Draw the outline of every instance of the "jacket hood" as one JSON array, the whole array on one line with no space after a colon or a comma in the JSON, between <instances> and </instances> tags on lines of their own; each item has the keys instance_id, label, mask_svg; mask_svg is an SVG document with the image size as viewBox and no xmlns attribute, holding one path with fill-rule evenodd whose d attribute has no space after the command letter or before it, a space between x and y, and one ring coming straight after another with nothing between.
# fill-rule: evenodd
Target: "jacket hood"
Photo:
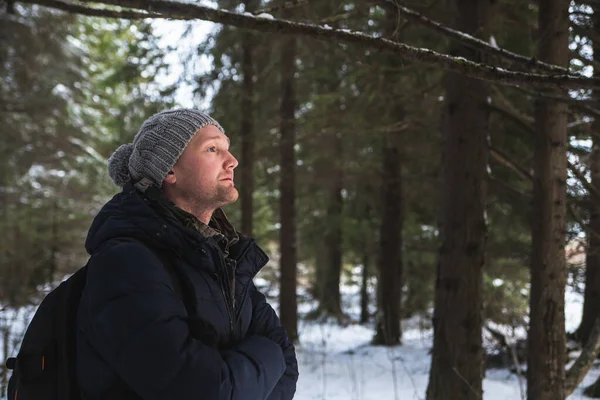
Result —
<instances>
[{"instance_id":1,"label":"jacket hood","mask_svg":"<svg viewBox=\"0 0 600 400\"><path fill-rule=\"evenodd\" d=\"M157 208L152 206L151 200L140 193L130 185L126 185L121 192L117 194L103 206L91 225L86 241L86 250L91 255L110 239L125 237L136 239L142 242L160 249L168 248L176 251L191 241L199 241L199 235L194 234L193 230L184 226L177 221L160 212Z\"/></svg>"},{"instance_id":2,"label":"jacket hood","mask_svg":"<svg viewBox=\"0 0 600 400\"><path fill-rule=\"evenodd\" d=\"M127 184L123 189L104 205L94 220L89 230L85 245L87 252L91 255L100 249L104 243L112 239L123 237L134 239L160 250L173 251L184 258L192 261L196 254L192 249L197 248L208 240L199 232L195 228L185 225L171 213L161 211L161 207L153 197L142 194L134 188L132 184ZM239 261L246 259L238 272L250 278L254 276L268 261L268 257L251 237L238 236L235 241L230 248L230 256ZM231 230L235 231L222 212L218 210L215 214L216 228L226 231L223 236L230 236Z\"/></svg>"}]
</instances>

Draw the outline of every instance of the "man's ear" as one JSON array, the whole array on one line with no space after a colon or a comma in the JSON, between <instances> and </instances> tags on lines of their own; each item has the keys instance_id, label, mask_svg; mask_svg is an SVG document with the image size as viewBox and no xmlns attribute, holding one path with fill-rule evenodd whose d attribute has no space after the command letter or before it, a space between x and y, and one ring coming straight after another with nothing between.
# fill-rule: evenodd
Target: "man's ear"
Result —
<instances>
[{"instance_id":1,"label":"man's ear","mask_svg":"<svg viewBox=\"0 0 600 400\"><path fill-rule=\"evenodd\" d=\"M174 171L171 170L164 179L164 183L172 184L176 183L176 176L174 172Z\"/></svg>"}]
</instances>

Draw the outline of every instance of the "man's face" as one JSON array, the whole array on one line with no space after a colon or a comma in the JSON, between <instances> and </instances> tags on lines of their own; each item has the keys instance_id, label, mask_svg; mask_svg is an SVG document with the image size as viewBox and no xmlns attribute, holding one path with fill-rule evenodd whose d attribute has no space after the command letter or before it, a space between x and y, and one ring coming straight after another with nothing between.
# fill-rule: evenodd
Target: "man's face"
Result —
<instances>
[{"instance_id":1,"label":"man's face","mask_svg":"<svg viewBox=\"0 0 600 400\"><path fill-rule=\"evenodd\" d=\"M236 201L238 197L238 192L234 185L234 169L239 163L229 151L229 138L214 125L208 125L199 130L188 145L175 165L163 183L165 191L174 203L192 213L208 211L213 211L218 208Z\"/></svg>"}]
</instances>

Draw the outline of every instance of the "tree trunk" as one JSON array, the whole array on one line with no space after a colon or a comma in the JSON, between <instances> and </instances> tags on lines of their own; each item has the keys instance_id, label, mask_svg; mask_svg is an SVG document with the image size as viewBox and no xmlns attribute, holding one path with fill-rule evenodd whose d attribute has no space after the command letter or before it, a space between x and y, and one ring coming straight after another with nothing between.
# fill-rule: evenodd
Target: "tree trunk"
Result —
<instances>
[{"instance_id":1,"label":"tree trunk","mask_svg":"<svg viewBox=\"0 0 600 400\"><path fill-rule=\"evenodd\" d=\"M590 335L596 319L600 317L600 199L596 198L591 194L589 194L589 212L590 218L587 235L588 247L586 255L586 267L584 301L582 321L577 331L577 339L582 343L586 343ZM592 186L596 188L600 188L600 139L596 136L592 134L592 151L590 159L591 179ZM594 14L592 15L596 37L600 37L600 7L594 5ZM594 60L600 63L600 43L593 41L593 48ZM600 134L600 118L595 118L592 126L592 130L596 135ZM596 100L600 102L600 91L595 90L593 95ZM600 72L595 67L594 72L594 77L600 78Z\"/></svg>"},{"instance_id":2,"label":"tree trunk","mask_svg":"<svg viewBox=\"0 0 600 400\"><path fill-rule=\"evenodd\" d=\"M400 149L401 133L397 132L385 132L382 152L381 213L380 238L380 256L378 260L378 283L380 298L378 309L376 325L376 332L372 343L390 346L400 344L402 335L401 326L402 262L403 196L402 189L402 157ZM393 7L386 9L387 16L384 26L384 33L386 37L396 40L402 39L396 37L398 18L397 10ZM385 62L387 67L383 83L388 84L398 79L398 73L394 71L398 68L404 66L404 61L390 55ZM394 96L390 101L391 106L386 117L393 121L401 120L404 114L403 99Z\"/></svg>"},{"instance_id":3,"label":"tree trunk","mask_svg":"<svg viewBox=\"0 0 600 400\"><path fill-rule=\"evenodd\" d=\"M486 106L488 91L486 83L448 72L443 80L446 94L442 152L442 212L440 225L441 245L439 252L435 290L435 308L433 320L434 341L427 396L428 400L462 399L467 400L481 400L484 354L482 346L483 270L487 230L485 216L486 190L485 186L488 160L488 132L489 112ZM462 1L454 0L451 4L456 29L477 37L485 38L490 12L490 0L474 0ZM455 43L451 50L451 54L482 62L484 55Z\"/></svg>"},{"instance_id":4,"label":"tree trunk","mask_svg":"<svg viewBox=\"0 0 600 400\"><path fill-rule=\"evenodd\" d=\"M380 234L379 281L381 298L375 337L374 344L383 344L389 346L398 345L401 341L401 314L400 307L402 287L400 270L402 263L400 250L402 245L402 197L400 152L398 146L398 133L389 133L383 150L382 183L382 212Z\"/></svg>"},{"instance_id":5,"label":"tree trunk","mask_svg":"<svg viewBox=\"0 0 600 400\"><path fill-rule=\"evenodd\" d=\"M296 41L293 36L282 37L281 48L281 63L280 68L281 90L281 104L280 147L281 161L280 184L280 249L281 253L280 268L280 320L288 335L292 341L296 341L298 337L297 326L297 298L296 294L297 278L296 225L295 190L295 169L296 165L295 150L295 123L296 101L294 75L295 75Z\"/></svg>"},{"instance_id":6,"label":"tree trunk","mask_svg":"<svg viewBox=\"0 0 600 400\"><path fill-rule=\"evenodd\" d=\"M11 326L8 322L8 318L6 315L6 311L4 311L2 317L0 317L0 327L2 334L2 342L3 352L5 359L8 358L9 353L10 349L10 341L11 337L10 333L11 329ZM6 396L7 392L9 376L8 375L8 368L4 367L2 369L0 385L0 397L3 398Z\"/></svg>"},{"instance_id":7,"label":"tree trunk","mask_svg":"<svg viewBox=\"0 0 600 400\"><path fill-rule=\"evenodd\" d=\"M329 155L328 170L330 177L328 184L328 202L326 215L327 225L324 232L325 253L326 257L322 274L323 280L320 285L320 309L322 313L337 317L340 322L343 318L341 305L340 280L342 269L342 212L343 202L341 193L343 188L343 174L342 170L343 160L343 149L341 135L337 132L327 132L328 140L331 144L330 150L334 153ZM335 88L339 88L336 83Z\"/></svg>"},{"instance_id":8,"label":"tree trunk","mask_svg":"<svg viewBox=\"0 0 600 400\"><path fill-rule=\"evenodd\" d=\"M577 339L584 344L588 343L595 324L600 315L600 200L589 194L589 206L590 220L587 233L588 245L586 257L586 270L583 315L581 323L577 331ZM592 151L590 159L591 179L592 186L596 188L600 187L600 139L596 136L592 136ZM600 377L593 384L585 389L584 394L589 397L600 398ZM595 36L600 38L600 6L594 5L594 12L592 16ZM600 62L600 42L593 40L593 57L596 62ZM600 118L595 118L591 129L595 134L600 134ZM595 99L600 100L600 91L596 90L592 93ZM600 77L600 71L594 68L594 77Z\"/></svg>"},{"instance_id":9,"label":"tree trunk","mask_svg":"<svg viewBox=\"0 0 600 400\"><path fill-rule=\"evenodd\" d=\"M370 259L366 249L363 256L362 265L363 265L362 270L361 282L360 297L361 310L360 317L360 323L363 324L367 323L369 319L369 312L368 307L369 303L368 284L368 278L369 276L368 271L368 267Z\"/></svg>"},{"instance_id":10,"label":"tree trunk","mask_svg":"<svg viewBox=\"0 0 600 400\"><path fill-rule=\"evenodd\" d=\"M361 308L360 323L367 323L370 317L369 308L369 297L368 288L369 272L373 257L373 244L371 239L372 235L367 235L363 243L363 250L362 265L363 263L361 282ZM368 219L371 217L373 208L370 199L366 199L364 206L364 218ZM364 187L364 193L369 193L372 189L370 183ZM379 296L376 295L377 300Z\"/></svg>"},{"instance_id":11,"label":"tree trunk","mask_svg":"<svg viewBox=\"0 0 600 400\"><path fill-rule=\"evenodd\" d=\"M248 236L253 236L253 207L254 175L253 173L255 156L254 151L255 144L254 131L254 81L253 44L255 40L255 35L250 32L244 32L242 39L242 63L243 85L241 100L241 122L240 127L241 143L242 147L241 152L241 162L242 168L240 168L241 178L240 198L241 206L241 232ZM255 1L251 0L244 0L245 11L252 12L255 8Z\"/></svg>"},{"instance_id":12,"label":"tree trunk","mask_svg":"<svg viewBox=\"0 0 600 400\"><path fill-rule=\"evenodd\" d=\"M320 173L324 179L322 188L326 194L326 207L325 211L323 237L325 262L322 266L319 296L319 315L335 317L341 324L346 322L342 311L340 285L343 265L342 252L343 171L344 166L342 133L336 128L335 121L333 126L329 125L322 130L322 139L321 146L328 149L320 158L319 167ZM315 77L316 85L321 104L322 112L338 116L342 105L342 97L339 93L341 84L340 71L342 67L339 54L330 51L323 54L322 63L319 74ZM312 3L316 15L335 15L338 4L329 0L318 0ZM332 22L333 28L340 28L336 22Z\"/></svg>"},{"instance_id":13,"label":"tree trunk","mask_svg":"<svg viewBox=\"0 0 600 400\"><path fill-rule=\"evenodd\" d=\"M596 319L600 317L600 199L594 198L592 194L589 194L589 208L590 218L587 236L588 247L586 255L585 287L583 313L582 320L576 334L577 340L584 344L586 343L590 335ZM590 160L591 172L591 179L593 187L600 187L600 141L594 135ZM600 119L597 118L593 123L593 131L600 134Z\"/></svg>"},{"instance_id":14,"label":"tree trunk","mask_svg":"<svg viewBox=\"0 0 600 400\"><path fill-rule=\"evenodd\" d=\"M528 398L538 400L564 400L566 346L564 304L564 294L566 281L565 240L566 187L567 169L567 107L565 103L559 103L537 98L535 106L535 126L536 134L534 158L533 208L532 213L532 243L533 249L531 270L530 325L528 337ZM539 2L539 38L538 59L549 63L567 67L569 62L568 36L569 20L569 0L554 0ZM553 94L564 95L559 90Z\"/></svg>"}]
</instances>

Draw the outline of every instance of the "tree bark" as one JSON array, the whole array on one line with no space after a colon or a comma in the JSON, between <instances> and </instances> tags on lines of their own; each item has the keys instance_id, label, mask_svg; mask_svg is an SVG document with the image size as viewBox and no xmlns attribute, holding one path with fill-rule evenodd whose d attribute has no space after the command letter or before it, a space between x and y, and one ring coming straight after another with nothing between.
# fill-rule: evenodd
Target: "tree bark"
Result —
<instances>
[{"instance_id":1,"label":"tree bark","mask_svg":"<svg viewBox=\"0 0 600 400\"><path fill-rule=\"evenodd\" d=\"M532 243L533 249L531 270L530 325L528 337L528 398L534 400L564 400L566 345L564 305L564 294L566 281L565 234L567 159L567 105L545 99L537 99L535 105L535 123L536 137L535 141L532 228ZM539 38L538 58L543 61L561 66L567 66L569 62L569 11L569 0L554 0L539 2Z\"/></svg>"},{"instance_id":2,"label":"tree bark","mask_svg":"<svg viewBox=\"0 0 600 400\"><path fill-rule=\"evenodd\" d=\"M365 254L363 256L362 265L363 263L362 270L361 282L360 297L361 310L360 317L360 323L363 324L367 323L369 319L369 312L368 307L369 303L368 284L368 276L369 278L368 270L368 266L370 261L370 257L365 250Z\"/></svg>"},{"instance_id":3,"label":"tree bark","mask_svg":"<svg viewBox=\"0 0 600 400\"><path fill-rule=\"evenodd\" d=\"M323 235L324 251L324 261L320 272L321 280L318 298L319 304L319 315L335 317L341 324L346 322L342 311L340 287L343 264L342 240L343 184L344 160L342 136L335 123L325 126L321 131L321 145L330 150L319 157L319 173L323 177L321 189L324 191L326 200ZM323 55L319 74L315 76L317 91L323 113L331 113L331 115L338 115L342 106L342 98L339 94L341 84L340 71L341 65L340 56L334 52L328 52ZM312 8L316 15L331 15L336 12L337 4L329 0L312 2ZM335 28L335 22L331 22Z\"/></svg>"},{"instance_id":4,"label":"tree bark","mask_svg":"<svg viewBox=\"0 0 600 400\"><path fill-rule=\"evenodd\" d=\"M487 140L488 134L489 111L486 105L489 90L485 83L449 72L444 78L446 97L443 127L442 168L442 211L440 227L441 245L439 252L435 290L434 341L427 396L428 400L462 399L469 400L481 400L484 353L482 345L483 270L487 230L485 218L486 180L489 148ZM451 5L457 29L481 38L486 36L491 4L489 0L453 0ZM481 62L484 55L464 46L456 45L450 50L452 54Z\"/></svg>"},{"instance_id":5,"label":"tree bark","mask_svg":"<svg viewBox=\"0 0 600 400\"><path fill-rule=\"evenodd\" d=\"M242 147L241 152L241 188L240 192L241 212L241 232L248 236L253 236L253 208L254 176L253 172L255 156L254 119L254 81L253 44L255 40L255 35L250 32L244 32L242 39L242 64L243 86L241 101L241 122L240 127L241 143ZM252 12L256 7L255 0L244 0L245 11Z\"/></svg>"},{"instance_id":6,"label":"tree bark","mask_svg":"<svg viewBox=\"0 0 600 400\"><path fill-rule=\"evenodd\" d=\"M343 188L343 149L342 136L338 131L326 133L331 144L330 149L334 152L329 155L328 172L330 176L328 184L328 202L326 215L327 225L324 232L324 238L326 261L323 266L323 281L320 286L320 306L321 312L336 317L340 322L343 318L341 305L340 280L342 269L342 214L343 202L341 193ZM335 84L336 91L339 85Z\"/></svg>"},{"instance_id":7,"label":"tree bark","mask_svg":"<svg viewBox=\"0 0 600 400\"><path fill-rule=\"evenodd\" d=\"M590 220L588 226L587 240L588 246L586 257L585 289L582 321L577 331L577 339L582 343L586 343L592 331L596 319L600 317L600 203L597 196L589 193L588 198ZM600 189L600 140L597 135L592 135L592 152L590 157L591 187ZM600 5L594 5L593 23L595 32L600 36ZM600 43L594 40L593 47L594 60L600 62ZM600 118L596 117L592 123L592 132L600 133ZM593 97L600 102L600 91L594 90ZM594 75L600 78L600 71L594 68Z\"/></svg>"},{"instance_id":8,"label":"tree bark","mask_svg":"<svg viewBox=\"0 0 600 400\"><path fill-rule=\"evenodd\" d=\"M3 353L7 359L10 348L10 340L11 336L10 334L11 328L8 322L8 317L5 315L0 318L0 329L2 333L2 341ZM9 376L8 375L8 369L4 366L1 371L0 386L0 397L6 397L8 385ZM6 312L2 313L6 314Z\"/></svg>"},{"instance_id":9,"label":"tree bark","mask_svg":"<svg viewBox=\"0 0 600 400\"><path fill-rule=\"evenodd\" d=\"M402 189L402 153L400 148L401 138L401 132L384 132L381 171L382 176L381 193L380 253L378 265L378 282L381 297L376 324L376 332L373 340L374 344L380 344L391 346L400 344L402 336L401 326L402 274L402 253L403 205L404 199ZM399 75L393 70L404 65L397 57L387 57L384 62L387 68L383 78L383 85L396 81ZM397 9L386 9L386 20L384 24L384 33L386 37L397 39L396 35L398 16ZM394 121L401 120L405 114L403 100L396 96L396 92L392 91L394 97L389 100L391 105L387 117Z\"/></svg>"},{"instance_id":10,"label":"tree bark","mask_svg":"<svg viewBox=\"0 0 600 400\"><path fill-rule=\"evenodd\" d=\"M292 341L297 341L298 337L297 294L296 296L297 278L296 219L295 194L296 169L295 144L295 114L297 107L297 103L295 91L295 79L296 39L291 36L282 38L281 45L280 74L281 85L280 130L280 152L281 160L280 183L280 249L281 253L280 268L280 320L288 335Z\"/></svg>"},{"instance_id":11,"label":"tree bark","mask_svg":"<svg viewBox=\"0 0 600 400\"><path fill-rule=\"evenodd\" d=\"M402 336L401 325L402 261L401 253L402 243L402 205L401 156L398 143L397 133L388 133L382 156L382 208L380 232L380 249L378 286L380 286L380 307L374 340L374 344L380 344L391 346L399 344Z\"/></svg>"}]
</instances>

